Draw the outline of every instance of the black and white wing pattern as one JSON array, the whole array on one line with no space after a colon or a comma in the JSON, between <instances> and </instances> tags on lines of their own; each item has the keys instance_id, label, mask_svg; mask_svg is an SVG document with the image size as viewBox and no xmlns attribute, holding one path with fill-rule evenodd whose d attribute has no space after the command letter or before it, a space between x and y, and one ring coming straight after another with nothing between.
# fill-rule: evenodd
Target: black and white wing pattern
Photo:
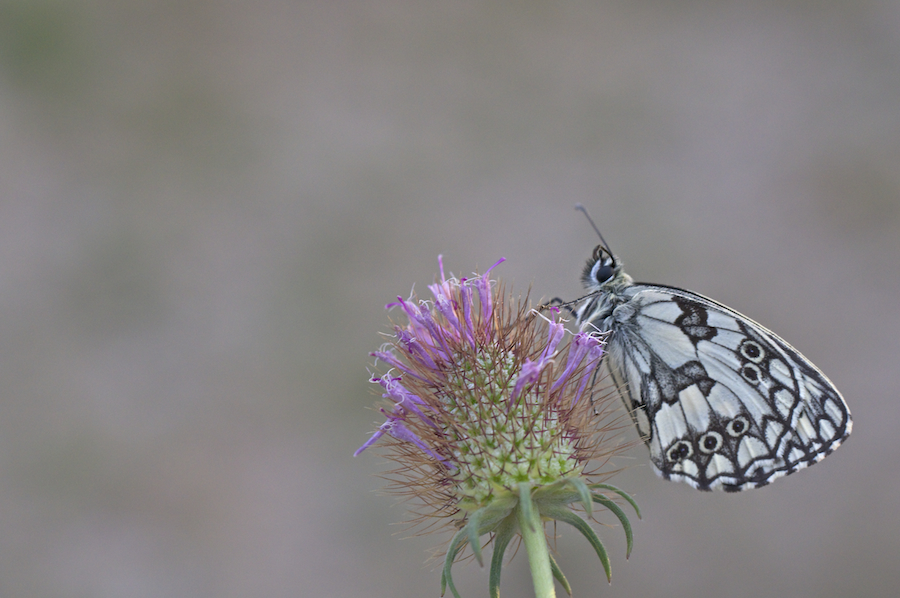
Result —
<instances>
[{"instance_id":1,"label":"black and white wing pattern","mask_svg":"<svg viewBox=\"0 0 900 598\"><path fill-rule=\"evenodd\" d=\"M732 309L690 291L658 285L635 283L622 271L619 261L601 247L585 269L585 285L595 290L576 312L581 329L594 328L607 332L607 368L649 449L652 463L663 478L685 482L700 490L723 489L730 492L758 487L817 462L834 451L851 432L852 422L846 403L829 379L814 365L780 337Z\"/></svg>"}]
</instances>

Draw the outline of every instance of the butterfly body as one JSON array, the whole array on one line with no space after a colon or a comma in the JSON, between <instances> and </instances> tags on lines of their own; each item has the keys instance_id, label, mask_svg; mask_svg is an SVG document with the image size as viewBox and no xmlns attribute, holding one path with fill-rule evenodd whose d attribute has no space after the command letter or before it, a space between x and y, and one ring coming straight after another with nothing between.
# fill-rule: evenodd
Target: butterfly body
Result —
<instances>
[{"instance_id":1,"label":"butterfly body","mask_svg":"<svg viewBox=\"0 0 900 598\"><path fill-rule=\"evenodd\" d=\"M621 262L604 247L599 245L584 270L583 283L591 292L574 313L581 330L594 329L607 333L607 369L640 434L649 446L653 467L666 479L684 481L698 489L735 491L762 486L825 458L850 434L852 423L849 411L839 392L821 371L783 339L745 316L702 295L673 287L635 282L622 269Z\"/></svg>"}]
</instances>

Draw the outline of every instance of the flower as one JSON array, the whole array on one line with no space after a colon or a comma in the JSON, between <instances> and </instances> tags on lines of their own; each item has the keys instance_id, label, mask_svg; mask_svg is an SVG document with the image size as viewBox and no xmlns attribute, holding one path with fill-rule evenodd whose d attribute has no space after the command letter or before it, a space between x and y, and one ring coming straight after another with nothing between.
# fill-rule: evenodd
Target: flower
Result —
<instances>
[{"instance_id":1,"label":"flower","mask_svg":"<svg viewBox=\"0 0 900 598\"><path fill-rule=\"evenodd\" d=\"M622 509L600 490L617 494L637 508L632 499L622 491L600 481L607 476L587 467L594 460L604 465L624 448L609 437L621 427L617 421L608 424L611 411L609 397L592 391L603 354L603 339L595 332L567 333L562 322L526 307L523 301L512 307L505 298L503 286L488 277L501 260L473 279L445 277L440 256L440 281L429 286L433 300L419 300L415 294L385 307L401 309L405 322L394 326L390 341L381 350L371 354L390 368L387 372L372 377L391 404L381 410L387 419L353 456L379 443L398 466L392 473L395 491L420 498L423 518L442 518L459 530L448 547L441 584L458 597L449 570L466 543L481 564L481 535L493 534L494 546L490 580L492 596L497 595L503 554L511 539L520 534L527 549L538 596L553 596L552 574L568 591L568 583L547 550L543 520L552 519L572 524L588 538L601 560L609 578L609 562L602 544L585 520L570 509L579 504L589 517L594 501L615 513L625 529L629 554L632 541L630 524Z\"/></svg>"}]
</instances>

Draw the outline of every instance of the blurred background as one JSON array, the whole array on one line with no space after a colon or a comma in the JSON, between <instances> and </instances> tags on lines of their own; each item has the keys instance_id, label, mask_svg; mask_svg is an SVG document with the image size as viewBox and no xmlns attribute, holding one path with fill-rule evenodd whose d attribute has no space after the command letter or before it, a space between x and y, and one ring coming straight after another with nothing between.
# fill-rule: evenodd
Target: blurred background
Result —
<instances>
[{"instance_id":1,"label":"blurred background","mask_svg":"<svg viewBox=\"0 0 900 598\"><path fill-rule=\"evenodd\" d=\"M615 482L635 495L645 512L629 562L620 529L600 529L614 562L610 587L584 538L560 526L559 558L578 596L804 596L890 595L900 583L900 438L892 428L900 419L900 309L900 4L889 0L733 2L644 0L540 2L280 1L0 0L0 597L152 597L439 596L439 573L425 552L446 542L447 536L407 537L404 506L378 492L385 460L374 451L350 458L380 420L367 370L388 323L383 304L431 282L441 253L448 269L462 276L507 257L497 274L535 299L580 296L579 272L598 239L572 205L584 202L635 279L681 286L714 297L774 329L819 365L842 390L855 416L854 436L825 462L760 490L734 495L703 493L655 477L643 446L631 450ZM523 552L504 571L504 596L532 595ZM486 596L488 573L469 562L455 570L463 596Z\"/></svg>"}]
</instances>

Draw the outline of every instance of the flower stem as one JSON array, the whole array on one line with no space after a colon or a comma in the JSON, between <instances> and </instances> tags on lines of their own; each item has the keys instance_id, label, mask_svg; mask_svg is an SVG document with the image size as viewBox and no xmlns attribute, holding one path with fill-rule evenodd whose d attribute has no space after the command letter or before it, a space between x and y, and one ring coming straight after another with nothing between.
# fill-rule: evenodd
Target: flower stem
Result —
<instances>
[{"instance_id":1,"label":"flower stem","mask_svg":"<svg viewBox=\"0 0 900 598\"><path fill-rule=\"evenodd\" d=\"M556 598L548 547L540 513L533 505L529 492L520 493L520 501L516 511L520 530L527 553L533 581L536 598Z\"/></svg>"}]
</instances>

